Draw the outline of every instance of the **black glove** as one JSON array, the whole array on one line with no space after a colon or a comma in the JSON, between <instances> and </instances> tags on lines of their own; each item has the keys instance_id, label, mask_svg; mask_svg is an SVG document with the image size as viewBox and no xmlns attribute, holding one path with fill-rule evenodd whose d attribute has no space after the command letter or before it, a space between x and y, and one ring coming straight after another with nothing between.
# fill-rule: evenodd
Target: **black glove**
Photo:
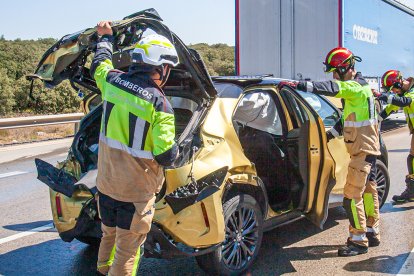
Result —
<instances>
[{"instance_id":1,"label":"black glove","mask_svg":"<svg viewBox=\"0 0 414 276\"><path fill-rule=\"evenodd\" d=\"M301 91L307 92L307 82L305 81L299 81L297 85L297 89Z\"/></svg>"},{"instance_id":2,"label":"black glove","mask_svg":"<svg viewBox=\"0 0 414 276\"><path fill-rule=\"evenodd\" d=\"M388 102L389 95L386 93L381 93L381 95L377 97L377 99L384 102Z\"/></svg>"},{"instance_id":3,"label":"black glove","mask_svg":"<svg viewBox=\"0 0 414 276\"><path fill-rule=\"evenodd\" d=\"M329 129L327 132L326 130L327 142L328 142L332 139L336 138L335 137L331 132Z\"/></svg>"}]
</instances>

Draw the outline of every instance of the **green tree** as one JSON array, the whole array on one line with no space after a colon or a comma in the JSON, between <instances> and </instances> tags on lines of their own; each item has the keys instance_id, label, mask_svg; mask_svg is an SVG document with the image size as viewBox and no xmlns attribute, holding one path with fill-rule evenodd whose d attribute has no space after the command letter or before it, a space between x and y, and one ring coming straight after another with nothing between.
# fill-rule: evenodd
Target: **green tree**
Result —
<instances>
[{"instance_id":1,"label":"green tree","mask_svg":"<svg viewBox=\"0 0 414 276\"><path fill-rule=\"evenodd\" d=\"M77 95L77 93L70 85L67 80L52 89L46 89L41 81L35 81L33 89L33 96L34 100L29 98L30 82L25 79L26 75L34 73L39 62L46 50L56 43L56 39L49 38L34 40L25 40L17 39L13 41L7 40L2 36L0 36L0 70L0 116L9 116L10 112L19 113L26 113L44 114L70 112L78 111L80 99ZM203 59L209 72L212 76L221 75L234 75L234 48L225 44L219 44L209 45L204 43L189 46L199 52ZM88 64L90 64L92 55L88 57Z\"/></svg>"},{"instance_id":2,"label":"green tree","mask_svg":"<svg viewBox=\"0 0 414 276\"><path fill-rule=\"evenodd\" d=\"M205 43L201 43L192 45L188 47L195 49L200 54L204 61L209 72L213 76L229 76L235 74L234 57L234 47L223 44L217 44L209 45Z\"/></svg>"},{"instance_id":3,"label":"green tree","mask_svg":"<svg viewBox=\"0 0 414 276\"><path fill-rule=\"evenodd\" d=\"M8 78L6 69L0 68L0 116L4 116L10 114L15 104L15 101L13 91L13 86L11 80Z\"/></svg>"},{"instance_id":4,"label":"green tree","mask_svg":"<svg viewBox=\"0 0 414 276\"><path fill-rule=\"evenodd\" d=\"M30 82L22 78L19 81L19 88L16 92L16 97L19 101L18 109L16 107L16 112L33 112L37 114L52 114L78 112L80 109L80 102L81 100L78 96L76 91L71 87L68 81L64 81L53 89L46 88L41 81L35 81L33 87L33 93L32 95L33 99L29 98Z\"/></svg>"}]
</instances>

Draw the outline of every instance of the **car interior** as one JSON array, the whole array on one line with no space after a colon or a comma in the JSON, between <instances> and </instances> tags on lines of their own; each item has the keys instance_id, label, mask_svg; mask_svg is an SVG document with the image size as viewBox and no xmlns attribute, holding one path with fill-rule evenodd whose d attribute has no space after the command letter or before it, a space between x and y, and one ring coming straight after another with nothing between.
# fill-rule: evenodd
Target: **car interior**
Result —
<instances>
[{"instance_id":1,"label":"car interior","mask_svg":"<svg viewBox=\"0 0 414 276\"><path fill-rule=\"evenodd\" d=\"M274 211L286 211L298 208L304 186L298 171L299 164L298 151L298 138L293 136L289 139L286 126L286 122L280 105L272 93L264 90L255 90L244 95L240 101L233 116L234 123L242 146L246 156L255 165L258 176L264 184L268 193L269 204Z\"/></svg>"}]
</instances>

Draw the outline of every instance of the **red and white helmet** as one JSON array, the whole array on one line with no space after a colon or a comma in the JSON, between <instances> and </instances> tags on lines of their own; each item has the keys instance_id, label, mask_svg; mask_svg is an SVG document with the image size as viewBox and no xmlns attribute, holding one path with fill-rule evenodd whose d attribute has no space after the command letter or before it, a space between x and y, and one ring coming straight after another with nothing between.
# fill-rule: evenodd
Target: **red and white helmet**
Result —
<instances>
[{"instance_id":1,"label":"red and white helmet","mask_svg":"<svg viewBox=\"0 0 414 276\"><path fill-rule=\"evenodd\" d=\"M348 70L354 66L355 62L356 61L360 62L362 59L359 57L354 55L349 49L341 47L338 47L333 49L327 54L325 61L325 62L322 63L325 65L325 72L329 73L330 72L337 70L337 72L341 75L348 71Z\"/></svg>"},{"instance_id":2,"label":"red and white helmet","mask_svg":"<svg viewBox=\"0 0 414 276\"><path fill-rule=\"evenodd\" d=\"M390 91L393 88L401 89L402 87L403 78L402 77L399 70L387 70L383 75L381 79L381 85L386 91Z\"/></svg>"}]
</instances>

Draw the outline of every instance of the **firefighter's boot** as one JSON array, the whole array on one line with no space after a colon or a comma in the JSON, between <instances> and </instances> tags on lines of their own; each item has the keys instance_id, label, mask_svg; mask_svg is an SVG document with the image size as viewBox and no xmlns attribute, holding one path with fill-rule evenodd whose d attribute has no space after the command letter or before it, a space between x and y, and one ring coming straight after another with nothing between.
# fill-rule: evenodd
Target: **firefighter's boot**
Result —
<instances>
[{"instance_id":1,"label":"firefighter's boot","mask_svg":"<svg viewBox=\"0 0 414 276\"><path fill-rule=\"evenodd\" d=\"M406 189L399 195L395 195L391 198L397 203L403 203L409 201L414 201L414 175L407 175L406 180Z\"/></svg>"},{"instance_id":2,"label":"firefighter's boot","mask_svg":"<svg viewBox=\"0 0 414 276\"><path fill-rule=\"evenodd\" d=\"M366 236L368 240L369 247L374 247L379 246L380 242L380 238L379 234L375 234L374 232L368 232L367 231Z\"/></svg>"},{"instance_id":3,"label":"firefighter's boot","mask_svg":"<svg viewBox=\"0 0 414 276\"><path fill-rule=\"evenodd\" d=\"M368 252L368 248L367 246L363 246L352 241L351 238L348 238L346 246L339 249L338 252L338 256L345 257L354 256L367 253Z\"/></svg>"}]
</instances>

